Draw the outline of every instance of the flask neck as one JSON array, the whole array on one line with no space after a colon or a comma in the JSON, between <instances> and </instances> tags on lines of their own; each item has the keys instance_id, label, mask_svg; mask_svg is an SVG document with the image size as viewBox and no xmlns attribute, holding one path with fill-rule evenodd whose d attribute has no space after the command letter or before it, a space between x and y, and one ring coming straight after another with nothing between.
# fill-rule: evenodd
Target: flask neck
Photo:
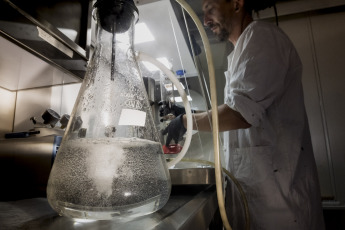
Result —
<instances>
[{"instance_id":1,"label":"flask neck","mask_svg":"<svg viewBox=\"0 0 345 230\"><path fill-rule=\"evenodd\" d=\"M125 30L119 30L119 28L122 25L118 23L114 23L105 28L102 26L100 17L97 18L96 42L96 46L100 44L106 45L108 48L108 50L115 45L115 46L126 47L127 49L133 47L134 30L135 22L137 21L137 17L138 16L134 15L133 16L127 24L126 27L128 28Z\"/></svg>"},{"instance_id":2,"label":"flask neck","mask_svg":"<svg viewBox=\"0 0 345 230\"><path fill-rule=\"evenodd\" d=\"M135 56L133 46L134 27L137 20L138 16L134 10L128 10L126 14L123 13L119 15L105 15L107 19L111 19L111 24L109 20L106 24L98 8L96 12L97 20L97 32L96 36L97 38L94 58L99 59L99 62L106 62L111 64L107 67L111 70L110 76L110 80L113 82L116 76L116 72L128 65L129 62L134 62ZM120 17L121 16L125 17L125 19Z\"/></svg>"}]
</instances>

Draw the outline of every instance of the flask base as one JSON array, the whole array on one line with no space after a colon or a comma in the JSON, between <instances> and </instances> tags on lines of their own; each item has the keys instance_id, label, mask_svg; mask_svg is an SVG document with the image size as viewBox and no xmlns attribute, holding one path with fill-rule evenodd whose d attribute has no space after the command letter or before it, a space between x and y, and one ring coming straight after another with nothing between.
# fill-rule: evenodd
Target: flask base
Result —
<instances>
[{"instance_id":1,"label":"flask base","mask_svg":"<svg viewBox=\"0 0 345 230\"><path fill-rule=\"evenodd\" d=\"M116 220L120 222L124 222L129 221L138 217L150 214L156 211L161 208L164 204L161 203L161 197L160 195L139 203L128 205L123 206L107 207L94 207L77 205L65 202L58 201L56 202L49 202L51 206L59 215L75 219L105 220Z\"/></svg>"}]
</instances>

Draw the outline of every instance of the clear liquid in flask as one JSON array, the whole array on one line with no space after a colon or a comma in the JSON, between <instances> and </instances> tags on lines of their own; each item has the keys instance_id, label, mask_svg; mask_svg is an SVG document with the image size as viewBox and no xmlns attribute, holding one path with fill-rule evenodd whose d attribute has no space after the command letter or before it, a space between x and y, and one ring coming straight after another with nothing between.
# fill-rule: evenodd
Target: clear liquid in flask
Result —
<instances>
[{"instance_id":1,"label":"clear liquid in flask","mask_svg":"<svg viewBox=\"0 0 345 230\"><path fill-rule=\"evenodd\" d=\"M86 139L81 138L70 141L61 146L58 153L59 155L54 163L47 191L50 205L60 214L68 217L88 219L112 219L116 218L126 220L151 213L159 209L166 203L169 198L171 187L169 173L165 166L164 168L165 160L160 143L137 138L120 138Z\"/></svg>"}]
</instances>

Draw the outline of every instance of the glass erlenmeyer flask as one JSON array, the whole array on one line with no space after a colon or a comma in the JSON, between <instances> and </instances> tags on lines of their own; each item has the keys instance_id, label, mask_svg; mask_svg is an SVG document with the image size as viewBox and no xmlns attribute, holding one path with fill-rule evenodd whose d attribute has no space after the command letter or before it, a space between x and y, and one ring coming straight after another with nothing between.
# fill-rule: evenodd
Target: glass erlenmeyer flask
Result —
<instances>
[{"instance_id":1,"label":"glass erlenmeyer flask","mask_svg":"<svg viewBox=\"0 0 345 230\"><path fill-rule=\"evenodd\" d=\"M171 188L170 178L156 128L152 116L143 81L140 75L133 49L133 41L134 25L137 19L137 10L132 0L98 0L95 6L97 21L97 43L89 65L61 145L52 168L48 183L47 194L49 203L59 214L74 218L102 219L125 218L131 218L151 213L161 208L168 200Z\"/></svg>"}]
</instances>

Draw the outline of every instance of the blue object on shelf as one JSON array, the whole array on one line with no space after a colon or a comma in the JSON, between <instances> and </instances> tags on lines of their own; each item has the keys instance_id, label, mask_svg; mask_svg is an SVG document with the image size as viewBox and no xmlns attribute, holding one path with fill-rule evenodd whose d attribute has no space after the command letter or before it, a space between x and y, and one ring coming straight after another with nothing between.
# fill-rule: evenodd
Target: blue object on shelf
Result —
<instances>
[{"instance_id":1,"label":"blue object on shelf","mask_svg":"<svg viewBox=\"0 0 345 230\"><path fill-rule=\"evenodd\" d=\"M180 76L184 75L185 72L186 74L186 71L184 70L177 70L176 73L176 75Z\"/></svg>"}]
</instances>

